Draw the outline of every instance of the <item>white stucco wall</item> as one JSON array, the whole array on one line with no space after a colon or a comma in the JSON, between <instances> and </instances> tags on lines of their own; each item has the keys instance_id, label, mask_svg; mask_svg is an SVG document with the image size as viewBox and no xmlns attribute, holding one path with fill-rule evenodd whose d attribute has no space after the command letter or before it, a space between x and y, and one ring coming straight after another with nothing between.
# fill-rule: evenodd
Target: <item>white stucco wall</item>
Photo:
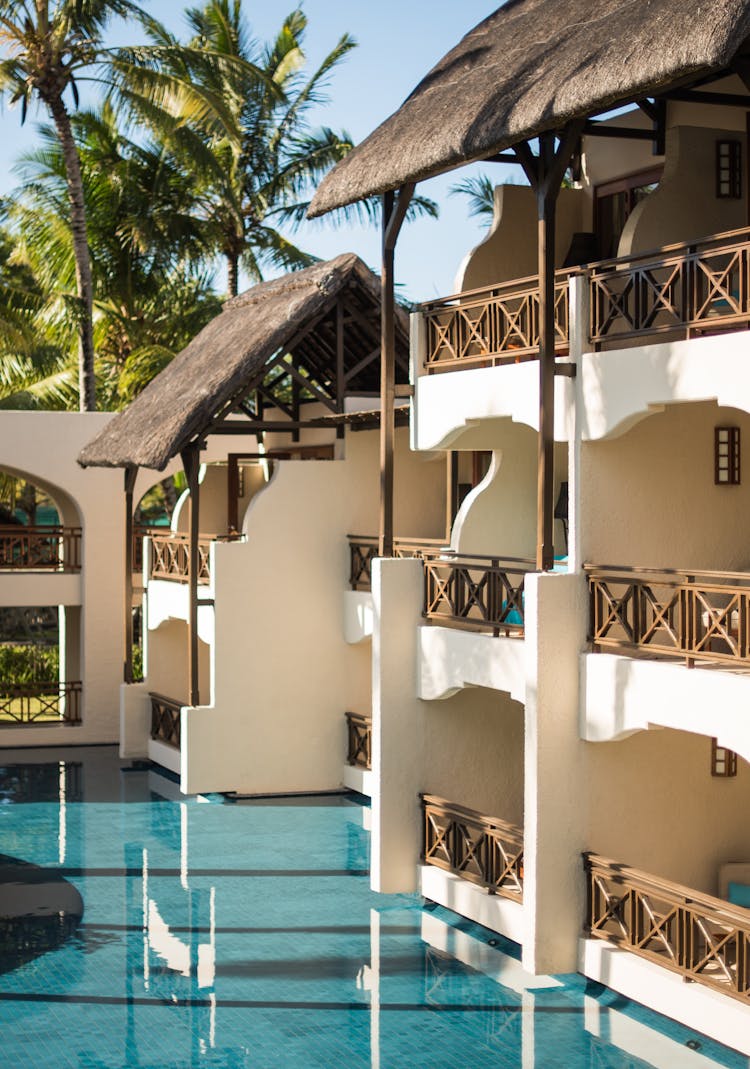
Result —
<instances>
[{"instance_id":1,"label":"white stucco wall","mask_svg":"<svg viewBox=\"0 0 750 1069\"><path fill-rule=\"evenodd\" d=\"M340 786L345 742L344 711L370 711L370 644L347 645L343 609L349 571L348 533L371 534L377 532L378 480L378 432L349 433L344 461L291 461L280 463L269 486L254 499L243 521L247 542L215 545L214 591L215 605L214 699L212 708L188 710L183 741L183 789L190 791L230 789L251 793L330 789ZM409 454L406 430L397 432L395 511L397 533L434 538L445 532L445 461Z\"/></svg>"},{"instance_id":2,"label":"white stucco wall","mask_svg":"<svg viewBox=\"0 0 750 1069\"><path fill-rule=\"evenodd\" d=\"M750 508L750 480L744 478L739 486L714 485L714 428L723 425L739 425L744 443L750 443L750 415L734 408L720 408L713 403L674 404L634 426L628 433L604 441L584 442L581 451L581 522L584 559L594 563L648 567L717 570L750 570L750 549L742 531Z\"/></svg>"},{"instance_id":3,"label":"white stucco wall","mask_svg":"<svg viewBox=\"0 0 750 1069\"><path fill-rule=\"evenodd\" d=\"M122 471L115 469L81 469L75 460L82 447L104 427L112 415L107 413L29 412L6 411L0 415L0 469L23 477L48 491L58 503L63 524L82 525L82 573L78 576L46 576L0 575L0 604L80 605L82 704L82 724L78 727L55 726L27 728L1 728L0 746L32 746L116 742L119 734L119 685L122 675L124 493Z\"/></svg>"}]
</instances>

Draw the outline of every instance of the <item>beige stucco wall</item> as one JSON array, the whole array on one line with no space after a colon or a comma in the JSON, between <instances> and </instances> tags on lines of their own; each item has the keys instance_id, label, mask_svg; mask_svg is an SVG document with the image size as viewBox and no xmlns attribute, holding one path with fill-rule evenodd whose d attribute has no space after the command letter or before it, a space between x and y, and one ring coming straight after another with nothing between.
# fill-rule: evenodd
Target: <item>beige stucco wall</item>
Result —
<instances>
[{"instance_id":1,"label":"beige stucco wall","mask_svg":"<svg viewBox=\"0 0 750 1069\"><path fill-rule=\"evenodd\" d=\"M674 126L667 131L664 173L658 188L635 209L627 222L620 241L619 255L652 250L668 244L687 242L710 235L740 228L746 224L747 207L744 195L738 199L719 199L716 195L716 141L724 137L738 137L736 131L689 126Z\"/></svg>"},{"instance_id":2,"label":"beige stucco wall","mask_svg":"<svg viewBox=\"0 0 750 1069\"><path fill-rule=\"evenodd\" d=\"M585 560L596 563L658 567L740 570L750 568L750 549L742 533L750 508L750 481L745 478L740 486L714 486L714 428L718 425L739 425L744 443L750 442L750 415L707 402L668 406L664 412L649 417L622 436L607 441L582 443L581 452L581 529Z\"/></svg>"},{"instance_id":3,"label":"beige stucco wall","mask_svg":"<svg viewBox=\"0 0 750 1069\"><path fill-rule=\"evenodd\" d=\"M537 224L537 202L529 185L511 185L496 186L494 219L487 237L467 255L457 274L454 292L474 289L538 274L538 266L536 240ZM560 192L557 208L556 233L556 266L561 266L569 247L574 232L584 229L582 222L583 194L579 190L565 189Z\"/></svg>"},{"instance_id":4,"label":"beige stucco wall","mask_svg":"<svg viewBox=\"0 0 750 1069\"><path fill-rule=\"evenodd\" d=\"M59 506L63 523L82 526L82 573L72 584L66 576L0 575L0 604L15 604L20 587L33 588L35 603L80 605L82 704L83 723L78 727L2 728L0 746L52 745L117 741L119 730L119 685L122 675L122 638L124 583L122 564L124 517L123 476L119 469L81 469L75 460L82 447L102 429L112 416L105 413L25 412L4 411L0 416L0 469L23 476L49 492ZM67 591L60 599L61 580Z\"/></svg>"},{"instance_id":5,"label":"beige stucco wall","mask_svg":"<svg viewBox=\"0 0 750 1069\"><path fill-rule=\"evenodd\" d=\"M215 675L213 708L189 710L184 744L187 770L183 790L234 789L249 793L328 789L340 786L345 750L344 711L369 711L371 659L369 644L347 645L343 632L343 596L349 573L348 533L369 534L377 532L379 469L377 432L348 433L345 461L289 461L278 464L270 485L254 499L242 523L247 542L215 546ZM409 454L406 429L397 431L395 520L397 533L437 538L444 534L445 460Z\"/></svg>"},{"instance_id":6,"label":"beige stucco wall","mask_svg":"<svg viewBox=\"0 0 750 1069\"><path fill-rule=\"evenodd\" d=\"M523 825L523 796L524 738L523 707L503 693L479 688L470 688L442 701L421 703L423 769L420 784L421 791L437 795L485 814L519 825Z\"/></svg>"},{"instance_id":7,"label":"beige stucco wall","mask_svg":"<svg viewBox=\"0 0 750 1069\"><path fill-rule=\"evenodd\" d=\"M750 798L750 768L740 758L737 778L720 779L710 776L710 739L674 730L650 731L616 743L582 744L587 748L588 815L587 848L615 860L711 894L718 893L718 867L727 861L750 861L750 829L746 820Z\"/></svg>"},{"instance_id":8,"label":"beige stucco wall","mask_svg":"<svg viewBox=\"0 0 750 1069\"><path fill-rule=\"evenodd\" d=\"M147 675L144 681L149 692L153 692L186 703L189 688L188 669L188 634L187 625L184 620L168 619L157 628L148 632L148 658ZM202 703L209 703L211 690L210 667L210 648L205 642L198 640L200 697Z\"/></svg>"},{"instance_id":9,"label":"beige stucco wall","mask_svg":"<svg viewBox=\"0 0 750 1069\"><path fill-rule=\"evenodd\" d=\"M506 420L493 422L493 461L485 479L467 495L454 521L451 544L454 549L464 553L490 556L495 555L526 558L534 558L536 545L537 475L537 434L525 425ZM565 444L555 445L555 502L561 481L567 478L567 450ZM564 534L561 523L555 520L555 547L558 554L565 554Z\"/></svg>"}]
</instances>

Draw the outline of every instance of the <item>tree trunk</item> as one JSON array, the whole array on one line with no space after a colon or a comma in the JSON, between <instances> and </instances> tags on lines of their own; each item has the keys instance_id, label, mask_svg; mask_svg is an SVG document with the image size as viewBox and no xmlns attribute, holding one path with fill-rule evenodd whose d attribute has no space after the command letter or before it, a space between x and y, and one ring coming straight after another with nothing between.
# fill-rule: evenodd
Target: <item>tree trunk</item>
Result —
<instances>
[{"instance_id":1,"label":"tree trunk","mask_svg":"<svg viewBox=\"0 0 750 1069\"><path fill-rule=\"evenodd\" d=\"M79 407L81 411L96 411L93 329L93 288L87 234L86 216L80 163L68 113L60 97L47 101L62 148L65 167L68 194L71 211L71 223L76 270L77 292L79 303L78 335L79 387Z\"/></svg>"},{"instance_id":2,"label":"tree trunk","mask_svg":"<svg viewBox=\"0 0 750 1069\"><path fill-rule=\"evenodd\" d=\"M228 295L230 298L238 296L239 274L239 255L236 253L226 253L227 263Z\"/></svg>"}]
</instances>

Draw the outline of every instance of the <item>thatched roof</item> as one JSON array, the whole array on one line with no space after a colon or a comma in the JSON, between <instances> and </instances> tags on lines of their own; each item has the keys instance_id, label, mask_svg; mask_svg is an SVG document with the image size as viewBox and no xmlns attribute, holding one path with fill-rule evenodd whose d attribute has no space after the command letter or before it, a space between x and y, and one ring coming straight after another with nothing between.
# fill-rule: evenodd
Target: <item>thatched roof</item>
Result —
<instances>
[{"instance_id":1,"label":"thatched roof","mask_svg":"<svg viewBox=\"0 0 750 1069\"><path fill-rule=\"evenodd\" d=\"M292 352L296 362L322 387L330 386L336 375L336 306L340 299L345 309L344 358L348 392L353 394L377 391L379 384L380 280L352 253L258 285L227 303L222 310L156 378L84 448L78 459L83 466L142 466L163 471L170 459L209 429L219 413L225 414L249 392L263 385L269 365L286 352ZM408 318L400 309L397 315L397 347L402 379L406 377L408 346Z\"/></svg>"},{"instance_id":2,"label":"thatched roof","mask_svg":"<svg viewBox=\"0 0 750 1069\"><path fill-rule=\"evenodd\" d=\"M662 91L678 82L725 69L750 33L750 0L573 0L509 0L462 39L425 77L399 109L333 169L320 186L310 208L311 216L448 171L461 164L486 158L521 141L580 118Z\"/></svg>"}]
</instances>

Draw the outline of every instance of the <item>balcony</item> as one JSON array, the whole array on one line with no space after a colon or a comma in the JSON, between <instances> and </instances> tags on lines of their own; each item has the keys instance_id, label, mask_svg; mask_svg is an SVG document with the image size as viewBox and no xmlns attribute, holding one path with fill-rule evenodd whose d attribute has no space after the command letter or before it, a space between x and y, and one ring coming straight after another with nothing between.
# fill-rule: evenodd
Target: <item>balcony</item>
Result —
<instances>
[{"instance_id":1,"label":"balcony","mask_svg":"<svg viewBox=\"0 0 750 1069\"><path fill-rule=\"evenodd\" d=\"M591 600L589 637L594 650L632 654L637 653L683 661L688 666L705 663L742 667L750 665L750 573L695 572L586 565Z\"/></svg>"},{"instance_id":2,"label":"balcony","mask_svg":"<svg viewBox=\"0 0 750 1069\"><path fill-rule=\"evenodd\" d=\"M60 526L30 526L13 525L0 527L0 571L31 571L76 573L81 571L81 528Z\"/></svg>"},{"instance_id":3,"label":"balcony","mask_svg":"<svg viewBox=\"0 0 750 1069\"><path fill-rule=\"evenodd\" d=\"M750 324L750 230L744 229L709 237L697 243L675 245L557 273L555 306L556 352L566 353L570 335L569 280L574 274L584 277L589 292L590 318L585 333L592 351L633 339L671 340L740 329ZM537 358L539 346L539 291L537 278L527 278L422 304L419 309L424 323L422 374L516 363Z\"/></svg>"},{"instance_id":4,"label":"balcony","mask_svg":"<svg viewBox=\"0 0 750 1069\"><path fill-rule=\"evenodd\" d=\"M393 556L416 558L424 560L424 590L423 617L433 624L488 633L494 636L522 636L524 629L524 583L526 574L535 570L535 562L529 559L476 556L458 553L446 548L441 540L419 540L395 539ZM371 564L377 553L377 540L371 537L349 536L351 568L350 579L352 590L369 590L371 582Z\"/></svg>"},{"instance_id":5,"label":"balcony","mask_svg":"<svg viewBox=\"0 0 750 1069\"><path fill-rule=\"evenodd\" d=\"M520 903L523 896L523 831L514 825L431 795L421 795L423 818L423 835L422 858L425 864L438 867L484 888L492 895L498 895Z\"/></svg>"},{"instance_id":6,"label":"balcony","mask_svg":"<svg viewBox=\"0 0 750 1069\"><path fill-rule=\"evenodd\" d=\"M151 706L151 724L150 737L152 741L159 742L179 752L181 745L181 710L185 703L154 693L149 694Z\"/></svg>"},{"instance_id":7,"label":"balcony","mask_svg":"<svg viewBox=\"0 0 750 1069\"><path fill-rule=\"evenodd\" d=\"M80 704L82 689L81 681L58 682L0 683L0 727L13 727L21 725L33 725L48 726L53 724L76 725L81 723Z\"/></svg>"},{"instance_id":8,"label":"balcony","mask_svg":"<svg viewBox=\"0 0 750 1069\"><path fill-rule=\"evenodd\" d=\"M187 535L174 533L151 535L152 548L149 580L158 579L183 583L187 583L189 578L189 539ZM198 584L206 584L210 583L210 547L215 537L203 535L198 540Z\"/></svg>"},{"instance_id":9,"label":"balcony","mask_svg":"<svg viewBox=\"0 0 750 1069\"><path fill-rule=\"evenodd\" d=\"M584 856L588 895L586 930L591 938L605 941L679 975L683 980L707 987L750 1005L750 911L727 902L592 854Z\"/></svg>"},{"instance_id":10,"label":"balcony","mask_svg":"<svg viewBox=\"0 0 750 1069\"><path fill-rule=\"evenodd\" d=\"M372 735L372 721L371 717L352 712L345 713L347 728L347 764L351 767L369 771L371 767Z\"/></svg>"}]
</instances>

